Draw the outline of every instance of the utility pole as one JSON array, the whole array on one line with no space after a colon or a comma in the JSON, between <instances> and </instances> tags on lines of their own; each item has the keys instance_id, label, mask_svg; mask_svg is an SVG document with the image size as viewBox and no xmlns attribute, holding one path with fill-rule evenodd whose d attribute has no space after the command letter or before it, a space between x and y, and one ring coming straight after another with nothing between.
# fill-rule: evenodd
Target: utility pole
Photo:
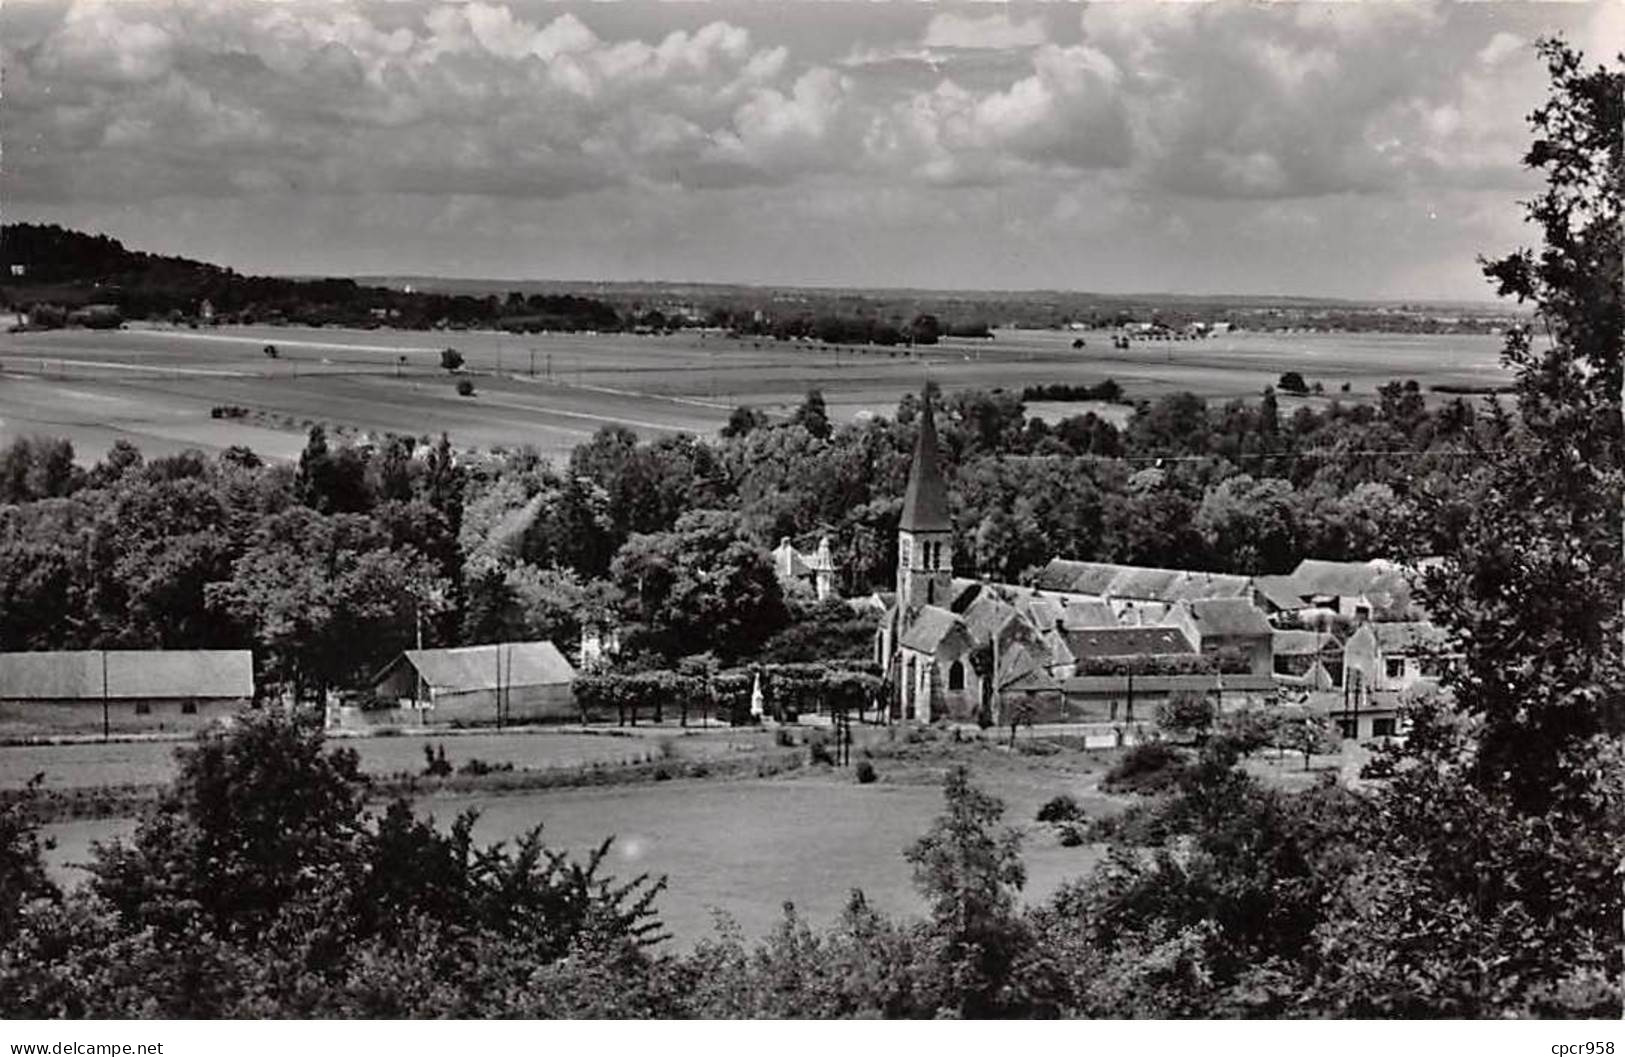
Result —
<instances>
[{"instance_id":1,"label":"utility pole","mask_svg":"<svg viewBox=\"0 0 1625 1057\"><path fill-rule=\"evenodd\" d=\"M496 664L495 704L497 729L501 731L503 722L502 691L501 649L500 644L494 644L494 653Z\"/></svg>"},{"instance_id":2,"label":"utility pole","mask_svg":"<svg viewBox=\"0 0 1625 1057\"><path fill-rule=\"evenodd\" d=\"M535 362L536 350L533 346L529 351L529 375L534 378L535 375Z\"/></svg>"},{"instance_id":3,"label":"utility pole","mask_svg":"<svg viewBox=\"0 0 1625 1057\"><path fill-rule=\"evenodd\" d=\"M108 675L108 664L107 651L105 647L101 652L102 672L103 733L104 744L110 740L110 717Z\"/></svg>"}]
</instances>

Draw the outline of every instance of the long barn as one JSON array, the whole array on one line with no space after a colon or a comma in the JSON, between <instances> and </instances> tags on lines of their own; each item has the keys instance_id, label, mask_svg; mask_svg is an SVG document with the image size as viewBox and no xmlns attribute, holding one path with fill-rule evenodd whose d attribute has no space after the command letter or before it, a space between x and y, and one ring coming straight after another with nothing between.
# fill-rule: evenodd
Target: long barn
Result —
<instances>
[{"instance_id":1,"label":"long barn","mask_svg":"<svg viewBox=\"0 0 1625 1057\"><path fill-rule=\"evenodd\" d=\"M0 729L26 733L152 732L194 729L249 705L255 696L252 654L246 650L183 650L165 651L87 650L0 653Z\"/></svg>"}]
</instances>

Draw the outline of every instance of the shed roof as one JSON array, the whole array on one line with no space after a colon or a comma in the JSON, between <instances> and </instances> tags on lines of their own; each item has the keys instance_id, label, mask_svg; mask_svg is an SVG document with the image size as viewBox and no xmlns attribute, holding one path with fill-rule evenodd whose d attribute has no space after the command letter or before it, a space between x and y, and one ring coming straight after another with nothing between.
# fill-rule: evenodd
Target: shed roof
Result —
<instances>
[{"instance_id":1,"label":"shed roof","mask_svg":"<svg viewBox=\"0 0 1625 1057\"><path fill-rule=\"evenodd\" d=\"M0 698L16 700L101 700L104 691L103 678L105 660L106 696L118 700L182 698L219 699L251 699L254 694L253 664L250 650L101 651L89 650L28 652L0 654Z\"/></svg>"},{"instance_id":2,"label":"shed roof","mask_svg":"<svg viewBox=\"0 0 1625 1057\"><path fill-rule=\"evenodd\" d=\"M1077 659L1195 653L1191 643L1179 628L1170 626L1137 626L1127 627L1066 630L1064 634L1068 647Z\"/></svg>"},{"instance_id":3,"label":"shed roof","mask_svg":"<svg viewBox=\"0 0 1625 1057\"><path fill-rule=\"evenodd\" d=\"M496 689L499 684L504 687L554 685L573 682L575 671L559 650L548 640L438 649L407 650L397 662L410 664L433 690L453 692Z\"/></svg>"},{"instance_id":4,"label":"shed roof","mask_svg":"<svg viewBox=\"0 0 1625 1057\"><path fill-rule=\"evenodd\" d=\"M1244 674L1191 674L1187 675L1139 675L1132 677L1133 692L1158 693L1184 691L1199 692L1247 691L1255 692L1276 690L1278 684L1271 676ZM1085 676L1072 677L1064 682L1063 688L1066 692L1076 694L1127 694L1131 687L1130 677L1123 675Z\"/></svg>"}]
</instances>

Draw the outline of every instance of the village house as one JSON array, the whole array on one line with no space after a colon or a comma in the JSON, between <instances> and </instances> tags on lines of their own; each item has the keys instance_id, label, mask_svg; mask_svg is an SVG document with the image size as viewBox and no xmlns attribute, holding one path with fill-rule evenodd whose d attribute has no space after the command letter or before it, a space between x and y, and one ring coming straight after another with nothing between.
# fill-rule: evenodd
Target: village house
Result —
<instances>
[{"instance_id":1,"label":"village house","mask_svg":"<svg viewBox=\"0 0 1625 1057\"><path fill-rule=\"evenodd\" d=\"M1246 658L1249 673L1264 676L1272 675L1273 665L1273 629L1263 613L1249 599L1236 597L1178 602L1170 612L1169 623L1180 628L1203 655L1229 650Z\"/></svg>"},{"instance_id":2,"label":"village house","mask_svg":"<svg viewBox=\"0 0 1625 1057\"><path fill-rule=\"evenodd\" d=\"M1120 565L1111 563L1085 562L1057 558L1051 560L1039 573L1035 586L1046 593L1060 598L1063 602L1092 601L1109 603L1119 623L1156 625L1165 623L1171 608L1179 602L1223 598L1251 599L1253 592L1251 578L1241 575Z\"/></svg>"},{"instance_id":3,"label":"village house","mask_svg":"<svg viewBox=\"0 0 1625 1057\"><path fill-rule=\"evenodd\" d=\"M34 733L124 733L193 730L230 715L254 702L255 690L252 654L246 650L88 650L0 653L0 729Z\"/></svg>"},{"instance_id":4,"label":"village house","mask_svg":"<svg viewBox=\"0 0 1625 1057\"><path fill-rule=\"evenodd\" d=\"M554 644L544 640L451 648L406 650L372 679L374 699L398 715L381 717L381 721L421 725L503 725L575 718L576 712L573 685L576 672Z\"/></svg>"},{"instance_id":5,"label":"village house","mask_svg":"<svg viewBox=\"0 0 1625 1057\"><path fill-rule=\"evenodd\" d=\"M786 536L772 553L776 574L781 583L787 587L801 585L809 589L820 603L835 596L835 571L828 536L820 538L816 550L809 554L798 550Z\"/></svg>"},{"instance_id":6,"label":"village house","mask_svg":"<svg viewBox=\"0 0 1625 1057\"><path fill-rule=\"evenodd\" d=\"M1312 608L1326 609L1347 620L1358 621L1380 619L1405 605L1410 595L1404 569L1395 563L1379 559L1364 562L1303 559L1290 575L1296 591Z\"/></svg>"},{"instance_id":7,"label":"village house","mask_svg":"<svg viewBox=\"0 0 1625 1057\"><path fill-rule=\"evenodd\" d=\"M1445 670L1459 655L1451 653L1448 633L1443 628L1426 621L1375 623L1363 625L1351 635L1344 647L1344 672L1353 690L1403 691L1423 682L1435 683Z\"/></svg>"},{"instance_id":8,"label":"village house","mask_svg":"<svg viewBox=\"0 0 1625 1057\"><path fill-rule=\"evenodd\" d=\"M1317 691L1330 690L1342 686L1343 644L1333 633L1306 629L1279 629L1272 633L1272 672L1282 685Z\"/></svg>"}]
</instances>

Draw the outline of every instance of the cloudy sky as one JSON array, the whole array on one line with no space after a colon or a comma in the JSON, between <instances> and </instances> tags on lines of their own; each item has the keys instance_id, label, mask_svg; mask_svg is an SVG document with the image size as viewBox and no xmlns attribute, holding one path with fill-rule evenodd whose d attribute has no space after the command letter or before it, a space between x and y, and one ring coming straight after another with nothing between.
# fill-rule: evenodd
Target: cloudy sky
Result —
<instances>
[{"instance_id":1,"label":"cloudy sky","mask_svg":"<svg viewBox=\"0 0 1625 1057\"><path fill-rule=\"evenodd\" d=\"M734 281L783 284L1314 294L1366 297L1484 298L1473 257L1527 241L1515 202L1533 187L1518 163L1545 80L1531 41L1560 30L1597 60L1625 37L1625 4L1062 4L766 2L583 3L411 0L7 0L0 8L0 206L9 220L46 220L110 233L135 246L267 272Z\"/></svg>"}]
</instances>

